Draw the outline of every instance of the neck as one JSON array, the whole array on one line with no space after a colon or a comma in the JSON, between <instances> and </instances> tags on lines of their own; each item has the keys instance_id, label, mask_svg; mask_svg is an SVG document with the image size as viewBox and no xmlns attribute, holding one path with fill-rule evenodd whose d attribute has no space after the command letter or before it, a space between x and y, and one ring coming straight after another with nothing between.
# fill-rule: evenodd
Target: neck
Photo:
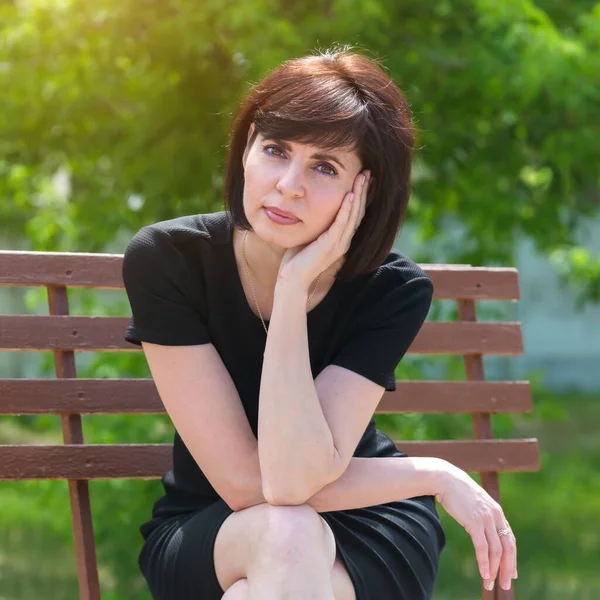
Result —
<instances>
[{"instance_id":1,"label":"neck","mask_svg":"<svg viewBox=\"0 0 600 600\"><path fill-rule=\"evenodd\" d=\"M245 254L252 277L262 288L269 289L274 289L277 282L280 264L286 249L266 242L253 232L248 232L242 231L239 235L239 246L241 251L242 261L244 257L244 245L245 247ZM243 238L247 235L245 242Z\"/></svg>"}]
</instances>

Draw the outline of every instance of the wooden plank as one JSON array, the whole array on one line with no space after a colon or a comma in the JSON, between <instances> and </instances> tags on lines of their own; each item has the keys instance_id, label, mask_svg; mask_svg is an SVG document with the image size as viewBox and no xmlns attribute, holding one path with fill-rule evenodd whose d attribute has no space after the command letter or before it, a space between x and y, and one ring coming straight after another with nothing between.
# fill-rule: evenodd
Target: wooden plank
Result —
<instances>
[{"instance_id":1,"label":"wooden plank","mask_svg":"<svg viewBox=\"0 0 600 600\"><path fill-rule=\"evenodd\" d=\"M0 349L13 351L18 350L54 350L103 351L140 351L140 348L125 341L123 337L130 319L126 317L114 317L13 315L0 317ZM523 353L523 343L520 323L488 323L426 322L409 350L410 354L477 354L516 355Z\"/></svg>"},{"instance_id":2,"label":"wooden plank","mask_svg":"<svg viewBox=\"0 0 600 600\"><path fill-rule=\"evenodd\" d=\"M452 463L466 471L473 472L536 471L540 469L540 462L538 442L534 437L524 439L460 440L426 441L395 441L396 447L404 452L409 456L423 456L440 457Z\"/></svg>"},{"instance_id":3,"label":"wooden plank","mask_svg":"<svg viewBox=\"0 0 600 600\"><path fill-rule=\"evenodd\" d=\"M21 415L78 413L85 414L157 414L166 413L153 379L81 379L0 379L0 414ZM529 382L402 381L398 381L396 392L385 392L375 413L402 413L523 413L532 411L531 389Z\"/></svg>"},{"instance_id":4,"label":"wooden plank","mask_svg":"<svg viewBox=\"0 0 600 600\"><path fill-rule=\"evenodd\" d=\"M0 285L23 286L33 286L48 285L74 287L106 289L123 289L123 283L121 270L123 255L117 254L16 251L15 251L0 251Z\"/></svg>"},{"instance_id":5,"label":"wooden plank","mask_svg":"<svg viewBox=\"0 0 600 600\"><path fill-rule=\"evenodd\" d=\"M422 264L421 266L433 281L434 285L434 299L456 299L491 300L520 300L520 290L518 276L518 270L514 268L473 267L465 265L432 265Z\"/></svg>"},{"instance_id":6,"label":"wooden plank","mask_svg":"<svg viewBox=\"0 0 600 600\"><path fill-rule=\"evenodd\" d=\"M123 289L123 284L121 271L123 255L119 254L11 251L0 251L0 285L23 286L36 286L45 285L106 289ZM434 299L472 298L482 300L512 300L520 298L517 268L507 268L473 267L469 265L444 265L422 264L421 266L432 279L434 286Z\"/></svg>"},{"instance_id":7,"label":"wooden plank","mask_svg":"<svg viewBox=\"0 0 600 600\"><path fill-rule=\"evenodd\" d=\"M526 381L512 382L424 381L397 381L397 388L395 392L385 392L377 408L376 413L394 413L398 414L415 413L522 413L531 412L533 408L530 383Z\"/></svg>"},{"instance_id":8,"label":"wooden plank","mask_svg":"<svg viewBox=\"0 0 600 600\"><path fill-rule=\"evenodd\" d=\"M93 444L95 445L42 446L0 445L0 479L66 479L159 478L172 467L172 444ZM467 471L539 471L539 452L536 438L511 440L409 441L395 441L396 447L410 456L434 456L446 459Z\"/></svg>"},{"instance_id":9,"label":"wooden plank","mask_svg":"<svg viewBox=\"0 0 600 600\"><path fill-rule=\"evenodd\" d=\"M69 480L68 482L79 586L81 600L100 600L101 597L95 545L95 540L91 509L88 480ZM61 425L63 433L63 440L65 444L84 444L81 415L77 414L61 415ZM54 353L55 371L57 379L77 378L74 351L58 351ZM48 302L50 314L55 315L69 315L69 309L67 287L48 287Z\"/></svg>"}]
</instances>

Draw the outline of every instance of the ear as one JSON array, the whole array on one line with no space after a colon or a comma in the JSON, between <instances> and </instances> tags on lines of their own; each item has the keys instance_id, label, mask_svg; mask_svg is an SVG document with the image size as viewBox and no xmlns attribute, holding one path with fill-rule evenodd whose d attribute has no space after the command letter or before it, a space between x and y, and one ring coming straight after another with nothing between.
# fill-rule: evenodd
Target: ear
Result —
<instances>
[{"instance_id":1,"label":"ear","mask_svg":"<svg viewBox=\"0 0 600 600\"><path fill-rule=\"evenodd\" d=\"M245 169L245 166L249 149L248 143L255 129L255 127L254 123L251 123L249 129L247 137L247 144L243 154L242 161L243 166Z\"/></svg>"}]
</instances>

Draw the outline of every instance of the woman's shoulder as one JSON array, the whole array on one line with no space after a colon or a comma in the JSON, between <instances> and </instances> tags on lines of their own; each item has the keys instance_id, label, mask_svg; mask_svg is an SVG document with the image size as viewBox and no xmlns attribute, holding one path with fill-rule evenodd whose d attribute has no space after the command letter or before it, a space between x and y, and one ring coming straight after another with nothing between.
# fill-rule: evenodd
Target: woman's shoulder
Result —
<instances>
[{"instance_id":1,"label":"woman's shoulder","mask_svg":"<svg viewBox=\"0 0 600 600\"><path fill-rule=\"evenodd\" d=\"M410 284L410 287L432 287L433 283L425 270L409 257L396 248L392 248L386 259L373 274L372 278L372 282L381 290L389 289L391 291L400 287Z\"/></svg>"},{"instance_id":2,"label":"woman's shoulder","mask_svg":"<svg viewBox=\"0 0 600 600\"><path fill-rule=\"evenodd\" d=\"M384 262L373 272L357 283L355 301L352 305L352 310L366 318L378 320L390 314L401 313L408 306L418 305L429 308L433 295L433 283L425 271L416 262L400 251L394 248L390 252Z\"/></svg>"},{"instance_id":3,"label":"woman's shoulder","mask_svg":"<svg viewBox=\"0 0 600 600\"><path fill-rule=\"evenodd\" d=\"M206 240L212 244L223 244L228 242L231 228L231 220L226 210L212 213L202 213L182 216L160 221L143 226L134 236L148 239L159 243L163 240L167 240L176 245L199 240Z\"/></svg>"}]
</instances>

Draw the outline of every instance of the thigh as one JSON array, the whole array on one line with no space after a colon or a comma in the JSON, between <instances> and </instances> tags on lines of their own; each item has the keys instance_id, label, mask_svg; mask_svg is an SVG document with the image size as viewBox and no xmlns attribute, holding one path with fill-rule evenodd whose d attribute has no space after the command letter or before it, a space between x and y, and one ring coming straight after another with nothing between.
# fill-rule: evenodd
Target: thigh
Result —
<instances>
[{"instance_id":1,"label":"thigh","mask_svg":"<svg viewBox=\"0 0 600 600\"><path fill-rule=\"evenodd\" d=\"M335 600L357 600L357 597L354 585L347 570L346 566L342 560L339 551L336 556L331 575Z\"/></svg>"}]
</instances>

